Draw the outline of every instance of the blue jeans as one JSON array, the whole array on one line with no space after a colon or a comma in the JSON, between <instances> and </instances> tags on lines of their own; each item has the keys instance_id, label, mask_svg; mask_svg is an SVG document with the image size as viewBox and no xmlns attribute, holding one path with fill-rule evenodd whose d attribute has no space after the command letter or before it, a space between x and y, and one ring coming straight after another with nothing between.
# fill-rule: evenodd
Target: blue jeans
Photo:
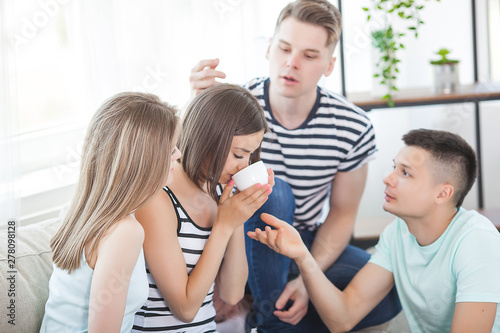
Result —
<instances>
[{"instance_id":1,"label":"blue jeans","mask_svg":"<svg viewBox=\"0 0 500 333\"><path fill-rule=\"evenodd\" d=\"M259 332L329 332L311 303L309 303L308 313L295 327L282 321L272 314L276 310L275 304L288 281L296 277L299 273L296 264L286 257L276 253L263 244L246 237L246 251L249 268L248 285L254 299L254 313L247 320L251 326L257 326ZM245 224L245 232L259 228L263 230L266 224L260 219L260 215L265 212L273 215L280 219L292 224L295 207L295 201L290 186L280 179L276 178L276 182L272 193L266 202ZM342 291L354 276L366 263L371 255L360 249L349 245L335 262L325 273L329 280ZM395 288L353 329L357 330L367 327L384 323L400 313L401 307ZM302 231L301 235L305 244L310 248L315 236L315 231Z\"/></svg>"}]
</instances>

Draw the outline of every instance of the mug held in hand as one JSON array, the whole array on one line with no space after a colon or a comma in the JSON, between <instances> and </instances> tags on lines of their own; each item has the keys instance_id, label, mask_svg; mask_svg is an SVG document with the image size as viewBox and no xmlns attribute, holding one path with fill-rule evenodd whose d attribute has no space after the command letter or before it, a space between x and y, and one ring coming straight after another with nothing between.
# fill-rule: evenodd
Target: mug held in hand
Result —
<instances>
[{"instance_id":1,"label":"mug held in hand","mask_svg":"<svg viewBox=\"0 0 500 333\"><path fill-rule=\"evenodd\" d=\"M266 167L262 161L258 161L241 170L232 176L232 178L237 186L238 190L242 191L250 187L255 184L259 183L263 185L268 184L268 173Z\"/></svg>"}]
</instances>

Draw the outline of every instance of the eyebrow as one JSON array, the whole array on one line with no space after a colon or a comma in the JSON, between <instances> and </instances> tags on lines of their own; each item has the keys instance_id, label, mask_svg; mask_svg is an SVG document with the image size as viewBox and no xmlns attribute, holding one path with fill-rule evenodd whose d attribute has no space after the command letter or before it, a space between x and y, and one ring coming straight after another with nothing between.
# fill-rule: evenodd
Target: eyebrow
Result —
<instances>
[{"instance_id":1,"label":"eyebrow","mask_svg":"<svg viewBox=\"0 0 500 333\"><path fill-rule=\"evenodd\" d=\"M322 53L319 50L315 49L305 49L304 51L318 53ZM287 44L285 45L290 46L292 45L284 40L280 39L277 41L280 43Z\"/></svg>"},{"instance_id":2,"label":"eyebrow","mask_svg":"<svg viewBox=\"0 0 500 333\"><path fill-rule=\"evenodd\" d=\"M237 150L240 150L246 153L253 153L247 149L238 147L234 148Z\"/></svg>"},{"instance_id":3,"label":"eyebrow","mask_svg":"<svg viewBox=\"0 0 500 333\"><path fill-rule=\"evenodd\" d=\"M395 159L393 159L394 164L398 164L402 166L403 168L408 169L414 169L409 165L405 164L401 162L397 163Z\"/></svg>"}]
</instances>

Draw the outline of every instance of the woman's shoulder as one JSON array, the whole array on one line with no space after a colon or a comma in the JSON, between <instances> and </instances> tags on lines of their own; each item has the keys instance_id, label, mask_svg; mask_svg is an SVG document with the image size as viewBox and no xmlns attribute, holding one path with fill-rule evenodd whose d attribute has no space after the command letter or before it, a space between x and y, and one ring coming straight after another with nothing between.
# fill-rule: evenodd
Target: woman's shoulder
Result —
<instances>
[{"instance_id":1,"label":"woman's shoulder","mask_svg":"<svg viewBox=\"0 0 500 333\"><path fill-rule=\"evenodd\" d=\"M177 220L174 206L171 198L166 187L159 191L146 204L138 209L135 213L135 217L139 224L146 229L149 225L162 224L166 222L164 221Z\"/></svg>"},{"instance_id":2,"label":"woman's shoulder","mask_svg":"<svg viewBox=\"0 0 500 333\"><path fill-rule=\"evenodd\" d=\"M142 244L144 240L144 230L142 226L136 219L133 215L129 214L118 221L110 229L107 234L107 238L122 242L124 241L129 242Z\"/></svg>"},{"instance_id":3,"label":"woman's shoulder","mask_svg":"<svg viewBox=\"0 0 500 333\"><path fill-rule=\"evenodd\" d=\"M145 236L144 230L138 221L131 215L127 215L116 222L107 230L102 238L98 241L96 252L91 253L85 249L85 255L87 263L90 268L94 269L98 258L100 257L107 256L104 254L114 253L114 251L122 251L126 248L138 253L142 247Z\"/></svg>"}]
</instances>

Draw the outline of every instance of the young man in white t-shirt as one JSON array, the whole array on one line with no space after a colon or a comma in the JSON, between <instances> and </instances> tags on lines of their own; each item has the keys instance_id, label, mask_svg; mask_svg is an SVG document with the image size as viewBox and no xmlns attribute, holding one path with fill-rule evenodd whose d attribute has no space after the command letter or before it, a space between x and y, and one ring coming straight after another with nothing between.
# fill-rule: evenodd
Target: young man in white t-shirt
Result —
<instances>
[{"instance_id":1,"label":"young man in white t-shirt","mask_svg":"<svg viewBox=\"0 0 500 333\"><path fill-rule=\"evenodd\" d=\"M412 333L414 332L500 332L500 312L497 305L500 301L500 234L489 220L475 211L468 211L461 207L464 198L474 183L477 172L477 164L474 150L459 136L448 132L422 129L411 131L402 137L405 145L394 159L394 171L383 180L386 186L384 209L399 217L385 229L368 264L361 269L344 291L339 290L327 280L295 230L285 223L269 215L264 215L262 219L278 230L267 227L265 231L249 232L249 236L266 244L274 250L295 260L299 267L310 298L324 322L331 331L348 331L372 309L395 284Z\"/></svg>"}]
</instances>

